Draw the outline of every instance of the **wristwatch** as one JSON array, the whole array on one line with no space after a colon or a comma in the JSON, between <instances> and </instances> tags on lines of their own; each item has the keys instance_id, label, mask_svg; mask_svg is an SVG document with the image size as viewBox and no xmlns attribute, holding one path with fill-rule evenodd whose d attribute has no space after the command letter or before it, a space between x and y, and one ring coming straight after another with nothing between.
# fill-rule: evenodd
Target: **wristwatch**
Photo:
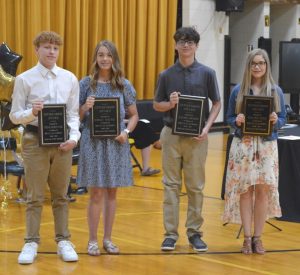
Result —
<instances>
[{"instance_id":1,"label":"wristwatch","mask_svg":"<svg viewBox=\"0 0 300 275\"><path fill-rule=\"evenodd\" d=\"M124 128L124 132L128 135L126 136L129 136L130 130L126 128L125 130Z\"/></svg>"}]
</instances>

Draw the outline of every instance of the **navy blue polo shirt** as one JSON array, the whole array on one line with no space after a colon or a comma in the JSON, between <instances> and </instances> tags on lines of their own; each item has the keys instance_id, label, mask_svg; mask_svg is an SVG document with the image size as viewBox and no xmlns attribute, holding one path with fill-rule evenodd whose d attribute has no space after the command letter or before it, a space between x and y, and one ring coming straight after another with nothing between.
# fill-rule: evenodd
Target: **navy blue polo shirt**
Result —
<instances>
[{"instance_id":1,"label":"navy blue polo shirt","mask_svg":"<svg viewBox=\"0 0 300 275\"><path fill-rule=\"evenodd\" d=\"M201 96L206 97L204 108L204 120L207 120L209 113L209 103L208 99L214 102L216 101L220 101L220 97L216 75L214 70L202 64L195 60L191 66L187 67L183 67L179 61L178 61L173 65L160 73L156 88L155 98L153 99L157 102L168 101L170 100L170 94L175 91L179 92L183 95ZM175 107L171 110L164 113L164 124L167 126L172 127L174 119L175 111Z\"/></svg>"}]
</instances>

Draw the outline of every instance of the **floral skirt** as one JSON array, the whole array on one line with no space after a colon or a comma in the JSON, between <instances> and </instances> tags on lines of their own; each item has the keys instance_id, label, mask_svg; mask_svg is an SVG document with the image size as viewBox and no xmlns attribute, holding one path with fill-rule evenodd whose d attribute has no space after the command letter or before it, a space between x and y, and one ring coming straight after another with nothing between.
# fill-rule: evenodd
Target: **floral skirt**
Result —
<instances>
[{"instance_id":1,"label":"floral skirt","mask_svg":"<svg viewBox=\"0 0 300 275\"><path fill-rule=\"evenodd\" d=\"M277 141L264 141L261 137L245 136L241 139L234 136L230 150L226 178L225 201L225 209L222 217L224 222L237 223L241 223L240 210L240 195L247 192L249 187L259 184L266 184L270 186L269 190L268 199L267 219L273 217L281 217L281 209L279 204L278 181L278 172L279 168L278 163L278 154Z\"/></svg>"}]
</instances>

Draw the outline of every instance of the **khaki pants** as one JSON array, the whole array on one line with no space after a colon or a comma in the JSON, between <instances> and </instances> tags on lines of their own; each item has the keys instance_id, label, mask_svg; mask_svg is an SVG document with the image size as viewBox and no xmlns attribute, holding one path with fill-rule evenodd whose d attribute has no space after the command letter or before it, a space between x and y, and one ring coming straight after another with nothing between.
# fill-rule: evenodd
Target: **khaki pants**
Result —
<instances>
[{"instance_id":1,"label":"khaki pants","mask_svg":"<svg viewBox=\"0 0 300 275\"><path fill-rule=\"evenodd\" d=\"M203 196L203 191L205 179L205 163L207 154L208 140L200 143L190 137L174 135L173 136L171 128L165 126L161 132L162 152L162 162L164 177L163 176L164 190L164 199L163 208L165 233L165 237L169 237L178 240L179 210L179 205L180 193L182 185L182 174L184 177L184 182L186 187L188 199L187 219L186 220L187 236L189 237L197 233L202 234L199 230L203 222L202 214Z\"/></svg>"},{"instance_id":2,"label":"khaki pants","mask_svg":"<svg viewBox=\"0 0 300 275\"><path fill-rule=\"evenodd\" d=\"M66 196L69 183L71 165L72 163L72 150L68 152L63 152L58 150L58 146L40 147L37 133L29 132L25 131L22 140L25 175L25 180L27 187L27 196L26 225L27 231L26 233L25 242L30 242L34 241L38 243L40 239L39 232L41 220L41 215L43 203L44 202L45 190L48 184L51 195L51 201L55 227L55 238L57 242L64 239L68 239L70 235L68 229L68 202Z\"/></svg>"}]
</instances>

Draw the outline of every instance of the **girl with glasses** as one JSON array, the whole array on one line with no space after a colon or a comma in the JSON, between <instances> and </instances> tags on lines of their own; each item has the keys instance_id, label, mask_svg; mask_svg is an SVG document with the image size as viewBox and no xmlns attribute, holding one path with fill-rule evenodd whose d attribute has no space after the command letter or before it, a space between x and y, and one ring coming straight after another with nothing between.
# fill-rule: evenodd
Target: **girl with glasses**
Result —
<instances>
[{"instance_id":1,"label":"girl with glasses","mask_svg":"<svg viewBox=\"0 0 300 275\"><path fill-rule=\"evenodd\" d=\"M260 238L263 231L264 223L268 218L281 216L281 209L279 204L278 183L278 154L277 141L278 135L277 131L285 124L286 116L283 93L280 87L276 85L271 74L270 62L266 51L261 49L256 49L248 53L242 83L234 87L230 97L227 115L227 122L234 130L234 137L231 146L229 156L226 179L225 206L223 217L224 222L229 223L241 223L244 231L244 241L241 252L245 254L250 254L254 253L261 254L265 254L265 249ZM273 97L274 103L274 111L269 115L269 119L272 124L273 130L270 136L263 137L257 136L243 135L241 129L247 118L242 110L243 98L248 95ZM254 223L254 231L252 234L252 220Z\"/></svg>"}]
</instances>

